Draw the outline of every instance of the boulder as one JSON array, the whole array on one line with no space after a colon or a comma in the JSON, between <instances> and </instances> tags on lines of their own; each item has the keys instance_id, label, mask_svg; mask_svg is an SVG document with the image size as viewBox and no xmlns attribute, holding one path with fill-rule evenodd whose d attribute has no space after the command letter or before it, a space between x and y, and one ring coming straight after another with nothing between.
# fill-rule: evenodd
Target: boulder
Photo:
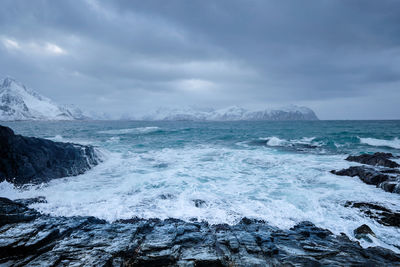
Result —
<instances>
[{"instance_id":1,"label":"boulder","mask_svg":"<svg viewBox=\"0 0 400 267\"><path fill-rule=\"evenodd\" d=\"M75 176L83 173L99 163L100 160L92 146L88 146L69 143L54 142L50 140L40 138L28 137L17 135L8 127L0 126L0 181L5 180L16 185L22 185L30 183L36 184L50 181L52 179L70 176Z\"/></svg>"},{"instance_id":2,"label":"boulder","mask_svg":"<svg viewBox=\"0 0 400 267\"><path fill-rule=\"evenodd\" d=\"M364 224L354 230L354 236L358 239L363 239L367 241L368 242L372 243L370 236L376 237L375 234L368 225Z\"/></svg>"}]
</instances>

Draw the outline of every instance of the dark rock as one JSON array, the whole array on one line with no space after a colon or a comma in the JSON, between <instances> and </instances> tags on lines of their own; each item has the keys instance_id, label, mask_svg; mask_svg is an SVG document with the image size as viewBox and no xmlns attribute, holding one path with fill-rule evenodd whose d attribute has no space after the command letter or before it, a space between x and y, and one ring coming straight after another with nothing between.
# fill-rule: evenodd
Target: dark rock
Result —
<instances>
[{"instance_id":1,"label":"dark rock","mask_svg":"<svg viewBox=\"0 0 400 267\"><path fill-rule=\"evenodd\" d=\"M69 143L54 142L49 140L38 138L15 135L13 131L8 127L0 126L0 181L3 180L19 185L30 183L41 183L50 181L51 179L78 175L83 173L99 163L99 159L96 155L93 147Z\"/></svg>"},{"instance_id":2,"label":"dark rock","mask_svg":"<svg viewBox=\"0 0 400 267\"><path fill-rule=\"evenodd\" d=\"M371 167L361 166L352 166L352 167L338 171L332 170L331 173L342 176L348 176L353 177L358 176L364 183L374 185L381 188L387 192L396 193L400 193L400 175L395 171L391 171L387 169L379 170L380 169L375 169Z\"/></svg>"},{"instance_id":3,"label":"dark rock","mask_svg":"<svg viewBox=\"0 0 400 267\"><path fill-rule=\"evenodd\" d=\"M397 163L391 160L388 159L395 157L390 153L388 153L378 152L371 155L372 154L364 154L357 156L350 156L345 159L348 161L357 162L359 163L366 164L374 166L382 166L391 168L395 168L400 167L400 165Z\"/></svg>"},{"instance_id":4,"label":"dark rock","mask_svg":"<svg viewBox=\"0 0 400 267\"><path fill-rule=\"evenodd\" d=\"M363 166L354 166L347 169L345 169L338 171L332 171L332 173L337 175L344 176L348 176L352 177L357 176L364 182L368 184L377 185L389 179L388 175L376 170L375 169Z\"/></svg>"},{"instance_id":5,"label":"dark rock","mask_svg":"<svg viewBox=\"0 0 400 267\"><path fill-rule=\"evenodd\" d=\"M157 219L144 220L138 218L111 223L91 217L55 217L43 215L19 203L0 197L0 265L13 266L64 266L68 265L81 266L264 266L375 266L399 266L400 256L389 250L378 247L364 248L344 235L334 236L330 231L320 228L309 222L300 223L289 230L282 230L270 226L262 221L247 219L236 225L210 225L204 222L186 222L176 219L161 220Z\"/></svg>"},{"instance_id":6,"label":"dark rock","mask_svg":"<svg viewBox=\"0 0 400 267\"><path fill-rule=\"evenodd\" d=\"M368 225L364 224L354 230L354 234L357 239L363 239L367 241L372 243L372 241L368 235L370 235L376 237L375 234Z\"/></svg>"},{"instance_id":7,"label":"dark rock","mask_svg":"<svg viewBox=\"0 0 400 267\"><path fill-rule=\"evenodd\" d=\"M45 197L41 196L38 197L25 199L17 199L13 201L21 204L22 204L26 206L36 203L47 203L47 201Z\"/></svg>"},{"instance_id":8,"label":"dark rock","mask_svg":"<svg viewBox=\"0 0 400 267\"><path fill-rule=\"evenodd\" d=\"M166 194L162 194L158 197L161 197L159 198L165 200L169 199L173 199L174 197L174 195L168 193Z\"/></svg>"},{"instance_id":9,"label":"dark rock","mask_svg":"<svg viewBox=\"0 0 400 267\"><path fill-rule=\"evenodd\" d=\"M349 201L345 203L345 207L350 207L359 209L363 214L373 219L379 223L384 225L387 226L400 227L400 213L389 209L380 205L372 203L358 202L351 202Z\"/></svg>"},{"instance_id":10,"label":"dark rock","mask_svg":"<svg viewBox=\"0 0 400 267\"><path fill-rule=\"evenodd\" d=\"M195 206L195 207L200 208L205 207L206 205L206 201L199 199L195 199L193 200L192 200Z\"/></svg>"}]
</instances>

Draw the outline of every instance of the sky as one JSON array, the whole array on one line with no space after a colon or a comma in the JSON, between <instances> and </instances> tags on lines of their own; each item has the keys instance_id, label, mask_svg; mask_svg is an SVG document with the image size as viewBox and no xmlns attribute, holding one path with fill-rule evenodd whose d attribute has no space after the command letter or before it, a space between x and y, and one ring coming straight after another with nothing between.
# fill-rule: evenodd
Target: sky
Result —
<instances>
[{"instance_id":1,"label":"sky","mask_svg":"<svg viewBox=\"0 0 400 267\"><path fill-rule=\"evenodd\" d=\"M11 76L40 93L61 104L74 104L87 111L105 112L116 116L145 114L159 107L175 107L184 106L221 108L236 105L251 109L273 108L292 104L311 107L321 119L400 119L400 1L396 0L240 0L171 0L165 1L97 0L2 0L0 12L0 77Z\"/></svg>"}]
</instances>

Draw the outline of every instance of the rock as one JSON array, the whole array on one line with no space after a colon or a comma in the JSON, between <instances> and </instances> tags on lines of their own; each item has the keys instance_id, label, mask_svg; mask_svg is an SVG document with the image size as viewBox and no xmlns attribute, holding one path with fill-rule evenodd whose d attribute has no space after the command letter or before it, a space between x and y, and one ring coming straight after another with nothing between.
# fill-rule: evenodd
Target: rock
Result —
<instances>
[{"instance_id":1,"label":"rock","mask_svg":"<svg viewBox=\"0 0 400 267\"><path fill-rule=\"evenodd\" d=\"M309 222L301 222L289 230L281 230L258 220L246 219L235 225L210 225L205 222L186 222L176 219L151 219L147 220L138 218L110 223L91 217L55 217L41 214L21 203L30 203L30 200L16 202L0 197L0 265L13 266L132 266L272 266L297 266L301 265L324 266L376 266L399 266L400 256L390 250L378 247L362 248L357 242L353 242L345 235L334 236L330 231L320 228Z\"/></svg>"},{"instance_id":2,"label":"rock","mask_svg":"<svg viewBox=\"0 0 400 267\"><path fill-rule=\"evenodd\" d=\"M391 168L395 168L400 167L400 165L397 163L391 160L388 159L395 157L390 153L388 153L378 152L371 155L372 154L364 154L357 156L350 156L345 159L348 161L357 162L359 163L366 164L374 166L381 166Z\"/></svg>"},{"instance_id":3,"label":"rock","mask_svg":"<svg viewBox=\"0 0 400 267\"><path fill-rule=\"evenodd\" d=\"M28 206L35 203L47 203L47 201L45 197L41 196L38 197L25 199L17 199L13 201L21 204L22 204L26 206Z\"/></svg>"},{"instance_id":4,"label":"rock","mask_svg":"<svg viewBox=\"0 0 400 267\"><path fill-rule=\"evenodd\" d=\"M199 199L195 199L191 201L194 203L195 207L200 208L207 206L206 205L206 201Z\"/></svg>"},{"instance_id":5,"label":"rock","mask_svg":"<svg viewBox=\"0 0 400 267\"><path fill-rule=\"evenodd\" d=\"M352 167L338 171L332 170L331 173L342 176L348 176L353 177L358 176L364 183L377 186L388 192L395 193L400 193L400 175L395 171L391 169L383 169L381 170L370 167L362 166L352 166Z\"/></svg>"},{"instance_id":6,"label":"rock","mask_svg":"<svg viewBox=\"0 0 400 267\"><path fill-rule=\"evenodd\" d=\"M367 241L368 242L372 243L372 241L368 235L370 235L374 237L376 237L375 233L374 233L368 225L364 224L354 230L354 234L357 239L363 239Z\"/></svg>"},{"instance_id":7,"label":"rock","mask_svg":"<svg viewBox=\"0 0 400 267\"><path fill-rule=\"evenodd\" d=\"M331 173L342 176L348 176L352 177L357 176L364 182L368 184L377 185L389 179L388 175L376 170L375 169L363 166L352 166L352 167L338 171L331 171Z\"/></svg>"},{"instance_id":8,"label":"rock","mask_svg":"<svg viewBox=\"0 0 400 267\"><path fill-rule=\"evenodd\" d=\"M38 138L15 135L13 131L8 127L0 126L0 181L5 180L16 185L21 185L29 183L41 183L50 181L52 179L70 176L75 176L83 173L99 163L100 160L92 146L87 146L69 143L54 142L49 140Z\"/></svg>"},{"instance_id":9,"label":"rock","mask_svg":"<svg viewBox=\"0 0 400 267\"><path fill-rule=\"evenodd\" d=\"M353 202L349 201L345 203L345 207L349 207L356 208L359 210L365 215L373 219L379 223L385 225L385 226L400 227L400 213L389 209L380 205L372 203L358 202Z\"/></svg>"}]
</instances>

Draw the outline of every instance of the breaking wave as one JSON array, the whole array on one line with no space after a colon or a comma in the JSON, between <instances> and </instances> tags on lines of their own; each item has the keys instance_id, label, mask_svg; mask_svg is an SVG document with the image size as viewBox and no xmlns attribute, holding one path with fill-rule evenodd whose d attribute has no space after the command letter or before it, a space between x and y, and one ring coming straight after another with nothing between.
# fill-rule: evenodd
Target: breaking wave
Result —
<instances>
[{"instance_id":1,"label":"breaking wave","mask_svg":"<svg viewBox=\"0 0 400 267\"><path fill-rule=\"evenodd\" d=\"M392 140L379 139L371 138L361 138L359 137L361 145L362 144L366 144L371 146L384 147L389 147L397 149L400 149L400 139L396 138L395 138Z\"/></svg>"},{"instance_id":2,"label":"breaking wave","mask_svg":"<svg viewBox=\"0 0 400 267\"><path fill-rule=\"evenodd\" d=\"M119 129L107 130L103 131L99 131L98 133L103 134L123 135L126 134L143 134L155 132L160 131L160 128L158 127L153 126L149 127L139 127L135 128Z\"/></svg>"}]
</instances>

